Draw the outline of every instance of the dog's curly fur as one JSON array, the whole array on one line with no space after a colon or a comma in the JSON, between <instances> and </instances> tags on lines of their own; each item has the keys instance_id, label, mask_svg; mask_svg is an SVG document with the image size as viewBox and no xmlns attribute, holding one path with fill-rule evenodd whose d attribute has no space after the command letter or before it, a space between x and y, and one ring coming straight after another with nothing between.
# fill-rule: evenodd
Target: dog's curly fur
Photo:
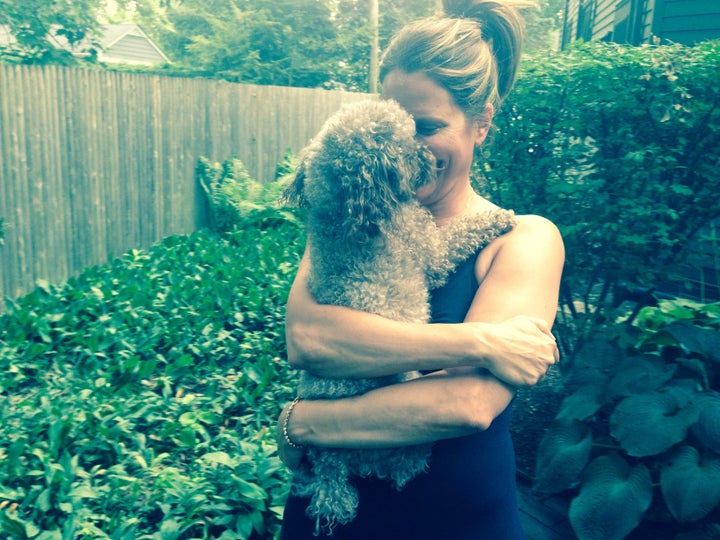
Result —
<instances>
[{"instance_id":1,"label":"dog's curly fur","mask_svg":"<svg viewBox=\"0 0 720 540\"><path fill-rule=\"evenodd\" d=\"M429 290L441 286L456 265L514 226L514 213L504 210L459 218L440 228L435 225L429 212L418 204L414 197L415 189L435 180L435 161L430 151L416 140L414 121L395 101L365 100L344 107L326 122L318 135L303 152L294 179L285 192L285 200L308 208L307 230L310 241L310 292L319 303L342 305L402 321L429 322ZM323 530L330 535L335 525L348 523L355 517L358 503L357 492L348 480L352 476L373 476L390 480L398 489L426 468L431 446L427 444L392 449L327 449L311 447L307 449L307 469L295 473L294 493L312 498L306 513L316 520L316 534ZM405 373L386 377L359 379L335 379L319 377L303 371L297 395L306 398L338 398L361 394L378 387L415 378L419 373Z\"/></svg>"}]
</instances>

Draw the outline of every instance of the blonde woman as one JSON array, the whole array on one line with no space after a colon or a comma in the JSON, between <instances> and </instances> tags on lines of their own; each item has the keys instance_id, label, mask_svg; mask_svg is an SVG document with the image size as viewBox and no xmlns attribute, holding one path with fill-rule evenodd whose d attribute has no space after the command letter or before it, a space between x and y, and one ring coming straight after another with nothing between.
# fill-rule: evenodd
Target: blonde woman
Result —
<instances>
[{"instance_id":1,"label":"blonde woman","mask_svg":"<svg viewBox=\"0 0 720 540\"><path fill-rule=\"evenodd\" d=\"M278 424L279 453L290 468L299 466L305 446L377 448L433 442L428 470L414 478L400 491L378 478L353 479L361 497L357 515L350 523L336 527L331 538L373 540L512 540L525 538L518 511L515 482L515 460L509 428L514 387L535 384L560 357L550 330L555 316L564 255L563 242L556 227L543 217L518 215L516 226L460 265L444 287L432 292L432 325L393 322L371 314L316 303L307 290L308 259L303 259L287 305L287 340L289 360L296 367L329 377L374 377L418 369L427 374L419 379L375 390L358 397L336 400L296 401L284 408ZM523 1L444 0L444 15L422 19L403 28L390 43L381 63L382 98L395 100L414 117L418 138L428 146L437 161L438 181L418 190L415 197L431 211L438 226L463 213L484 213L498 207L472 190L469 176L475 148L485 141L494 114L514 84L521 49L522 23L517 8L529 5ZM309 500L291 494L285 509L281 539L294 540L315 538L315 522L304 513Z\"/></svg>"}]
</instances>

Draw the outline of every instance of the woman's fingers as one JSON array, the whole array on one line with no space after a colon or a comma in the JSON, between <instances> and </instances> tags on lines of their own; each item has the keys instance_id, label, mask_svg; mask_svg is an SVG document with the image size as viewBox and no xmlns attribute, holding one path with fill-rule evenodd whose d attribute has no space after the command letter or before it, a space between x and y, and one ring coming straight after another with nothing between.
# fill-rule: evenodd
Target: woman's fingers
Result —
<instances>
[{"instance_id":1,"label":"woman's fingers","mask_svg":"<svg viewBox=\"0 0 720 540\"><path fill-rule=\"evenodd\" d=\"M489 360L488 368L496 377L514 386L530 386L536 384L545 374L550 367L559 361L559 351L556 340L551 332L548 324L542 319L518 316L497 325L494 337L494 349L496 353Z\"/></svg>"},{"instance_id":2,"label":"woman's fingers","mask_svg":"<svg viewBox=\"0 0 720 540\"><path fill-rule=\"evenodd\" d=\"M276 425L276 438L278 453L281 460L289 469L294 470L299 468L304 455L303 449L290 446L283 435L283 424L284 416L287 412L288 405L283 410L278 418L278 421Z\"/></svg>"}]
</instances>

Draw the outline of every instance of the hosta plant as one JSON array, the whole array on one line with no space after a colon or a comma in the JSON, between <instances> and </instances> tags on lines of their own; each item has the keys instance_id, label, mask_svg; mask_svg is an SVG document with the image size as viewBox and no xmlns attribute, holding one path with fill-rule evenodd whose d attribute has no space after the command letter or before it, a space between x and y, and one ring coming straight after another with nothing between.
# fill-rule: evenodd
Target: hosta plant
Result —
<instances>
[{"instance_id":1,"label":"hosta plant","mask_svg":"<svg viewBox=\"0 0 720 540\"><path fill-rule=\"evenodd\" d=\"M666 534L671 531L701 538L720 530L720 303L704 305L681 301L663 301L656 307L643 309L631 328L621 323L597 340L586 342L566 371L564 378L567 393L553 422L541 442L537 459L534 489L539 492L553 494L567 492L572 494L568 517L580 540L609 540L625 538L636 529L662 523Z\"/></svg>"}]
</instances>

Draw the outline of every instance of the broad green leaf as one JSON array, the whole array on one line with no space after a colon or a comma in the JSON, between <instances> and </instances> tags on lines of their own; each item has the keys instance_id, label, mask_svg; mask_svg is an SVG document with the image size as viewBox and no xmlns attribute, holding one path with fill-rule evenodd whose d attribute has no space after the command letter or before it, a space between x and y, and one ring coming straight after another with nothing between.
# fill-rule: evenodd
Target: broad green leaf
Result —
<instances>
[{"instance_id":1,"label":"broad green leaf","mask_svg":"<svg viewBox=\"0 0 720 540\"><path fill-rule=\"evenodd\" d=\"M699 409L699 415L697 421L692 429L693 433L704 446L720 454L720 395L716 392L707 392L698 397L697 406Z\"/></svg>"},{"instance_id":2,"label":"broad green leaf","mask_svg":"<svg viewBox=\"0 0 720 540\"><path fill-rule=\"evenodd\" d=\"M261 501L267 499L267 494L264 489L257 485L258 484L251 483L241 478L236 478L235 483L239 493L244 497L250 499Z\"/></svg>"},{"instance_id":3,"label":"broad green leaf","mask_svg":"<svg viewBox=\"0 0 720 540\"><path fill-rule=\"evenodd\" d=\"M576 420L583 421L592 417L604 405L606 390L602 385L598 384L581 386L569 396L563 399L560 409L555 418L566 420Z\"/></svg>"},{"instance_id":4,"label":"broad green leaf","mask_svg":"<svg viewBox=\"0 0 720 540\"><path fill-rule=\"evenodd\" d=\"M547 429L540 443L536 462L534 490L543 493L558 493L576 485L582 471L587 464L592 446L592 434L584 423L572 420L555 420Z\"/></svg>"},{"instance_id":5,"label":"broad green leaf","mask_svg":"<svg viewBox=\"0 0 720 540\"><path fill-rule=\"evenodd\" d=\"M602 341L592 341L583 345L576 355L564 381L570 388L588 385L604 385L616 371L617 367L624 357L623 351L615 344Z\"/></svg>"},{"instance_id":6,"label":"broad green leaf","mask_svg":"<svg viewBox=\"0 0 720 540\"><path fill-rule=\"evenodd\" d=\"M720 456L713 454L707 454L702 455L693 447L685 445L678 448L669 455L662 468L660 478L661 488L665 501L673 516L680 522L696 521L704 517L720 504Z\"/></svg>"},{"instance_id":7,"label":"broad green leaf","mask_svg":"<svg viewBox=\"0 0 720 540\"><path fill-rule=\"evenodd\" d=\"M610 417L610 430L612 435L630 456L641 457L660 454L685 439L687 432L697 418L698 411L691 403L689 394L684 390L672 386L663 390L630 396L622 400L616 407Z\"/></svg>"},{"instance_id":8,"label":"broad green leaf","mask_svg":"<svg viewBox=\"0 0 720 540\"><path fill-rule=\"evenodd\" d=\"M87 498L94 499L98 498L98 493L92 486L85 484L74 486L70 492L70 496L77 499Z\"/></svg>"},{"instance_id":9,"label":"broad green leaf","mask_svg":"<svg viewBox=\"0 0 720 540\"><path fill-rule=\"evenodd\" d=\"M624 538L640 524L652 501L653 491L650 474L646 466L641 463L633 468L618 455L599 456L589 464L584 474L578 495L571 502L569 510L569 520L574 531L580 540L620 540Z\"/></svg>"},{"instance_id":10,"label":"broad green leaf","mask_svg":"<svg viewBox=\"0 0 720 540\"><path fill-rule=\"evenodd\" d=\"M641 356L634 356L626 358L618 367L617 372L608 385L608 391L612 397L628 396L656 390L671 379L677 370L677 366L673 364L666 364L661 357L648 354Z\"/></svg>"},{"instance_id":11,"label":"broad green leaf","mask_svg":"<svg viewBox=\"0 0 720 540\"><path fill-rule=\"evenodd\" d=\"M203 455L201 458L204 461L215 464L221 464L226 466L230 468L234 468L236 464L234 460L225 452L211 452Z\"/></svg>"},{"instance_id":12,"label":"broad green leaf","mask_svg":"<svg viewBox=\"0 0 720 540\"><path fill-rule=\"evenodd\" d=\"M178 419L179 423L184 426L191 426L197 423L198 419L196 413L192 411L188 411L180 415Z\"/></svg>"},{"instance_id":13,"label":"broad green leaf","mask_svg":"<svg viewBox=\"0 0 720 540\"><path fill-rule=\"evenodd\" d=\"M670 334L682 345L690 351L701 355L706 358L720 364L720 333L717 329L705 328L694 325L684 321L678 321L668 325L664 331Z\"/></svg>"}]
</instances>

